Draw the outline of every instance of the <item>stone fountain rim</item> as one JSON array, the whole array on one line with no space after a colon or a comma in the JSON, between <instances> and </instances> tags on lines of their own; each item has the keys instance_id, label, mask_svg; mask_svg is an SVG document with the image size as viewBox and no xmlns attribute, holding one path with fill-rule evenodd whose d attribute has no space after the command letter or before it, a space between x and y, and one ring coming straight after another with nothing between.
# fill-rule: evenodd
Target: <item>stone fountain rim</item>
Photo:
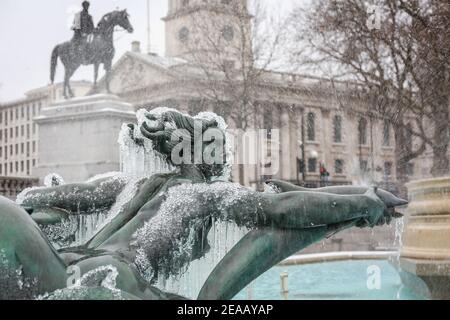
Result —
<instances>
[{"instance_id":1,"label":"stone fountain rim","mask_svg":"<svg viewBox=\"0 0 450 320\"><path fill-rule=\"evenodd\" d=\"M447 177L435 178L434 178L418 180L407 183L406 186L410 191L420 188L420 189L429 188L450 187L450 176Z\"/></svg>"}]
</instances>

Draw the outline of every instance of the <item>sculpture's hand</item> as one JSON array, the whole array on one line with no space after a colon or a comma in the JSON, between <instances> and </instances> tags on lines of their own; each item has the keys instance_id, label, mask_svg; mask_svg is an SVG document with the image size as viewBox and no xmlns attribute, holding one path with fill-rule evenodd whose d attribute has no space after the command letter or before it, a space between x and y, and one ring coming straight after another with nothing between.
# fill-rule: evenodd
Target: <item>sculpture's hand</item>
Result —
<instances>
[{"instance_id":1,"label":"sculpture's hand","mask_svg":"<svg viewBox=\"0 0 450 320\"><path fill-rule=\"evenodd\" d=\"M85 213L92 212L96 210L108 210L114 203L118 194L122 191L125 186L127 181L124 176L118 175L99 179L88 183L67 184L58 186L42 188L37 188L26 191L18 197L18 204L22 206L27 212L31 214L37 211L45 211L48 215L48 211L52 210L52 217L55 210L72 213L84 212Z\"/></svg>"}]
</instances>

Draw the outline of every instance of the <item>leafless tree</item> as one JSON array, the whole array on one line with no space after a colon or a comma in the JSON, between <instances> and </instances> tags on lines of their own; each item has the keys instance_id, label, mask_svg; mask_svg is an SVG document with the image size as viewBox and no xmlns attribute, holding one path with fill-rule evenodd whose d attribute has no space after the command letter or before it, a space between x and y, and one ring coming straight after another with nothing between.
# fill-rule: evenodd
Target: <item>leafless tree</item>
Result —
<instances>
[{"instance_id":1,"label":"leafless tree","mask_svg":"<svg viewBox=\"0 0 450 320\"><path fill-rule=\"evenodd\" d=\"M448 23L450 18L448 1L356 0L319 0L313 2L309 7L297 9L293 16L296 47L293 51L293 56L297 64L303 67L313 68L315 72L326 70L333 79L342 79L362 84L363 88L358 94L369 103L370 114L391 122L395 131L397 178L402 182L407 180L407 163L420 155L430 146L433 150L433 175L448 174L449 166L447 155L449 135L449 63L448 59L449 41ZM415 151L408 142L414 135L419 143ZM414 119L415 126L407 125ZM371 19L379 19L379 24ZM429 129L431 123L432 133Z\"/></svg>"},{"instance_id":2,"label":"leafless tree","mask_svg":"<svg viewBox=\"0 0 450 320\"><path fill-rule=\"evenodd\" d=\"M200 11L191 17L194 30L190 31L190 39L185 43L189 48L191 65L199 71L198 78L198 91L201 96L215 104L222 114L231 119L236 127L244 129L253 124L251 119L254 115L254 109L258 94L258 89L265 79L268 67L277 62L278 54L284 40L282 31L284 22L280 19L267 14L267 10L261 2L254 0L249 6L243 5L244 1L231 1L226 5L218 5L215 11Z\"/></svg>"},{"instance_id":3,"label":"leafless tree","mask_svg":"<svg viewBox=\"0 0 450 320\"><path fill-rule=\"evenodd\" d=\"M260 125L255 122L255 114L262 113L259 105L261 89L268 80L268 69L277 64L279 60L281 50L286 39L284 31L288 22L280 16L269 14L267 9L261 1L256 0L248 2L231 0L224 4L218 3L213 10L200 10L195 14L191 15L191 25L194 30L190 30L184 44L188 48L189 60L194 71L188 75L197 74L195 78L195 87L199 96L208 104L212 104L216 112L223 116L237 129L245 130ZM272 97L265 94L264 101L270 103ZM243 168L240 164L240 177L244 177Z\"/></svg>"}]
</instances>

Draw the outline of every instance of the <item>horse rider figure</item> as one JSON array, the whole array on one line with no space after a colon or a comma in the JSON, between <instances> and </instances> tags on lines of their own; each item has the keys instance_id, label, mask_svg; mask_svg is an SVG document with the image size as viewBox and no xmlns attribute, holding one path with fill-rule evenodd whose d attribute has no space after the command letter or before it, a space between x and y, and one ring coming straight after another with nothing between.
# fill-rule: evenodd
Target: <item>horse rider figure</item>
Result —
<instances>
[{"instance_id":1,"label":"horse rider figure","mask_svg":"<svg viewBox=\"0 0 450 320\"><path fill-rule=\"evenodd\" d=\"M82 57L83 62L87 62L89 58L89 51L88 40L91 35L93 35L95 28L92 16L89 14L89 10L90 4L87 0L82 3L83 10L76 14L74 20L72 29L74 30L74 36L72 40L75 45L76 50L76 54Z\"/></svg>"}]
</instances>

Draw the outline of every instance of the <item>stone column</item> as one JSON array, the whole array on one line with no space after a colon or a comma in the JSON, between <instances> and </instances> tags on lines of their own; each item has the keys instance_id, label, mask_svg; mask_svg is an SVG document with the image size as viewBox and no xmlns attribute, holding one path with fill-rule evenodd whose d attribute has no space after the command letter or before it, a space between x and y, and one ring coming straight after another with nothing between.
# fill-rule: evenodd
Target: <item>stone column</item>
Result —
<instances>
[{"instance_id":1,"label":"stone column","mask_svg":"<svg viewBox=\"0 0 450 320\"><path fill-rule=\"evenodd\" d=\"M440 178L413 182L407 185L410 202L408 209L408 221L403 236L403 245L401 251L400 265L403 272L402 277L405 284L418 293L433 299L450 299L450 178Z\"/></svg>"},{"instance_id":2,"label":"stone column","mask_svg":"<svg viewBox=\"0 0 450 320\"><path fill-rule=\"evenodd\" d=\"M290 128L290 123L291 121L289 113L286 106L284 105L280 107L281 111L280 122L280 150L281 150L280 154L281 156L279 160L280 168L281 178L288 181L291 180L290 167L291 169L291 150L290 137L291 133Z\"/></svg>"}]
</instances>

